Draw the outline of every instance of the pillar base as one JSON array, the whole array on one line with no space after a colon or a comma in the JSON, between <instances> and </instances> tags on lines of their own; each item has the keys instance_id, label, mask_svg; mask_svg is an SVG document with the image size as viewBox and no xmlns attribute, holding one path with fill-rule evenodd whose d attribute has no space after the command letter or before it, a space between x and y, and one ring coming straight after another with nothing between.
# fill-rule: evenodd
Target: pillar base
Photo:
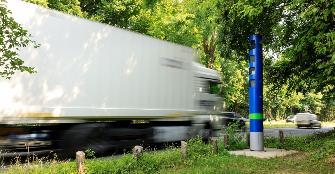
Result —
<instances>
[{"instance_id":1,"label":"pillar base","mask_svg":"<svg viewBox=\"0 0 335 174\"><path fill-rule=\"evenodd\" d=\"M264 133L262 132L250 132L250 150L253 151L264 151Z\"/></svg>"}]
</instances>

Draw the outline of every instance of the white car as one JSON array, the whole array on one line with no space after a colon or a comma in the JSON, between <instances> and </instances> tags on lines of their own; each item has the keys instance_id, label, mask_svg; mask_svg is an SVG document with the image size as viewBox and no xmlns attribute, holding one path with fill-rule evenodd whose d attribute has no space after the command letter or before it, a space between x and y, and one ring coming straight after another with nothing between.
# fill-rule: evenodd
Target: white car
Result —
<instances>
[{"instance_id":1,"label":"white car","mask_svg":"<svg viewBox=\"0 0 335 174\"><path fill-rule=\"evenodd\" d=\"M313 128L314 127L321 128L321 122L317 120L317 116L315 114L307 113L298 113L294 116L295 120L294 120L298 128L305 127Z\"/></svg>"},{"instance_id":2,"label":"white car","mask_svg":"<svg viewBox=\"0 0 335 174\"><path fill-rule=\"evenodd\" d=\"M294 123L295 121L295 116L293 115L291 115L286 118L286 122L290 122Z\"/></svg>"}]
</instances>

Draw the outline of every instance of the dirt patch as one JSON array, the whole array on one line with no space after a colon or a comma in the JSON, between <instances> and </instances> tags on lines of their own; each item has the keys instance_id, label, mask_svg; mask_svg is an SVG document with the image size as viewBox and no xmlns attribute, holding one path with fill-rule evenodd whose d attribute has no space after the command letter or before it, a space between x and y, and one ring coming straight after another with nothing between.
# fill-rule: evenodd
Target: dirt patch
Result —
<instances>
[{"instance_id":1,"label":"dirt patch","mask_svg":"<svg viewBox=\"0 0 335 174\"><path fill-rule=\"evenodd\" d=\"M297 161L306 159L310 154L305 152L300 152L286 156L292 158Z\"/></svg>"},{"instance_id":2,"label":"dirt patch","mask_svg":"<svg viewBox=\"0 0 335 174\"><path fill-rule=\"evenodd\" d=\"M325 162L330 165L333 166L335 166L335 154L332 154L330 157L326 158Z\"/></svg>"}]
</instances>

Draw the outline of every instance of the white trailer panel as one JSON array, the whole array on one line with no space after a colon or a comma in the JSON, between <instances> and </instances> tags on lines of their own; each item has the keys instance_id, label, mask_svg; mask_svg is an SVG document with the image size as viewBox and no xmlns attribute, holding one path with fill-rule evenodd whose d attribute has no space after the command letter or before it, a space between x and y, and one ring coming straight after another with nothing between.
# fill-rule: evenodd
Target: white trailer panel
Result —
<instances>
[{"instance_id":1,"label":"white trailer panel","mask_svg":"<svg viewBox=\"0 0 335 174\"><path fill-rule=\"evenodd\" d=\"M189 115L197 110L195 99L194 76L192 62L196 59L194 50L190 48L160 40L140 34L124 30L84 19L16 0L10 0L7 5L16 21L29 31L35 41L42 45L38 48L28 47L21 50L20 55L28 65L35 67L38 72L34 74L18 73L9 80L0 79L0 111L1 117L24 116L48 116L92 118L103 117L160 117L164 116Z\"/></svg>"}]
</instances>

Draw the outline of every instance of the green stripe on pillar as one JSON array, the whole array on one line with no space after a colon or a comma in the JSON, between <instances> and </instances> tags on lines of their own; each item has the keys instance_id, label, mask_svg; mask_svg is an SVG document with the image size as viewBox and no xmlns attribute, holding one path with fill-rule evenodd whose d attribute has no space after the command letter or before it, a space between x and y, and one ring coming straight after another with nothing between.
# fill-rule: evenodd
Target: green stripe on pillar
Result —
<instances>
[{"instance_id":1,"label":"green stripe on pillar","mask_svg":"<svg viewBox=\"0 0 335 174\"><path fill-rule=\"evenodd\" d=\"M253 114L249 114L249 119L263 119L263 114L259 113L251 113Z\"/></svg>"}]
</instances>

